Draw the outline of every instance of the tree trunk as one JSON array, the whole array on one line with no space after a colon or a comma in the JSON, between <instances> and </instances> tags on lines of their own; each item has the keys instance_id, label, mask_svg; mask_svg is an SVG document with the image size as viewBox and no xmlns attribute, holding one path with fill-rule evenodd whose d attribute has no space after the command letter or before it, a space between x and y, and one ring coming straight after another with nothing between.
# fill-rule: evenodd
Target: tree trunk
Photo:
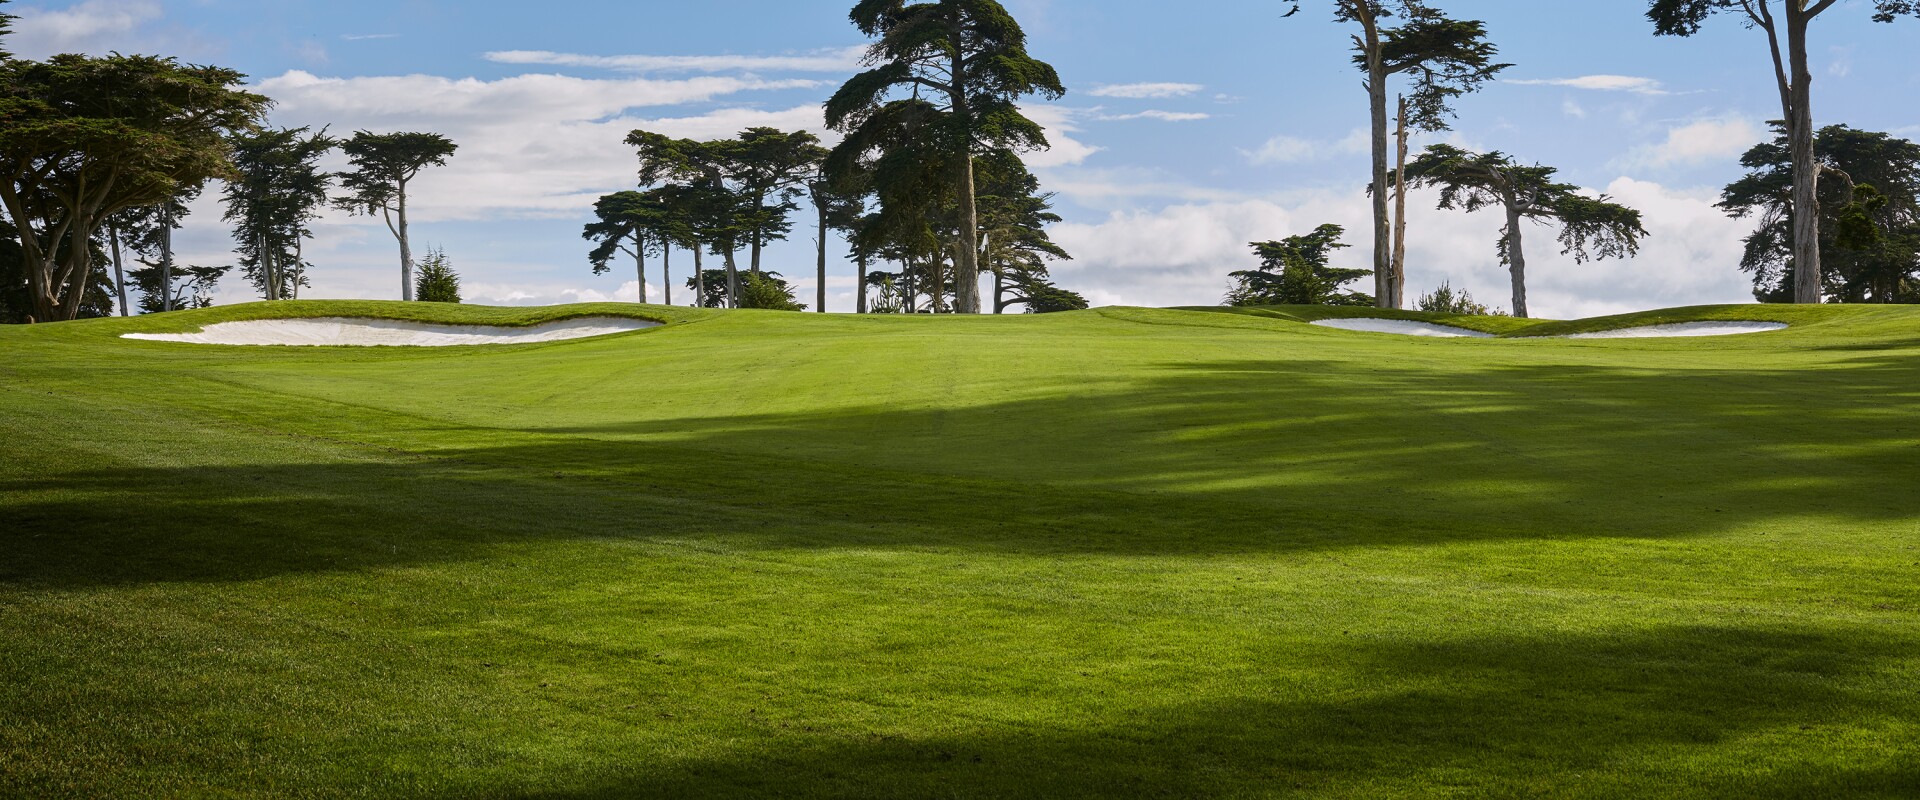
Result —
<instances>
[{"instance_id":1,"label":"tree trunk","mask_svg":"<svg viewBox=\"0 0 1920 800\"><path fill-rule=\"evenodd\" d=\"M954 279L954 312L965 314L980 313L978 247L978 213L975 192L975 176L971 157L961 158L958 198L961 212L959 239L955 246ZM936 281L935 290L938 295L941 282ZM936 313L940 306L936 299Z\"/></svg>"},{"instance_id":2,"label":"tree trunk","mask_svg":"<svg viewBox=\"0 0 1920 800\"><path fill-rule=\"evenodd\" d=\"M695 277L694 285L696 294L695 307L706 308L707 298L705 287L705 273L703 263L703 256L701 244L697 242L692 249L694 261Z\"/></svg>"},{"instance_id":3,"label":"tree trunk","mask_svg":"<svg viewBox=\"0 0 1920 800\"><path fill-rule=\"evenodd\" d=\"M672 284L670 255L672 246L670 241L663 241L662 263L663 267L663 305L671 306L671 288Z\"/></svg>"},{"instance_id":4,"label":"tree trunk","mask_svg":"<svg viewBox=\"0 0 1920 800\"><path fill-rule=\"evenodd\" d=\"M295 256L294 271L290 283L291 299L295 300L299 299L300 288L304 278L304 272L303 237L296 233L295 238Z\"/></svg>"},{"instance_id":5,"label":"tree trunk","mask_svg":"<svg viewBox=\"0 0 1920 800\"><path fill-rule=\"evenodd\" d=\"M1788 11L1788 33L1792 80L1788 129L1793 166L1793 221L1794 303L1819 304L1823 296L1823 277L1820 248L1820 205L1818 197L1819 168L1816 161L1814 144L1815 134L1810 104L1812 76L1808 63L1807 40L1808 18L1790 1Z\"/></svg>"},{"instance_id":6,"label":"tree trunk","mask_svg":"<svg viewBox=\"0 0 1920 800\"><path fill-rule=\"evenodd\" d=\"M724 260L728 282L727 289L727 308L738 308L738 302L740 294L739 288L740 284L737 267L735 245L731 241L725 245Z\"/></svg>"},{"instance_id":7,"label":"tree trunk","mask_svg":"<svg viewBox=\"0 0 1920 800\"><path fill-rule=\"evenodd\" d=\"M762 230L756 226L750 237L751 271L756 275L760 274L762 266L762 253L763 249ZM754 204L756 215L764 213L764 195L755 197Z\"/></svg>"},{"instance_id":8,"label":"tree trunk","mask_svg":"<svg viewBox=\"0 0 1920 800\"><path fill-rule=\"evenodd\" d=\"M172 216L170 207L163 213L162 230L162 277L161 286L163 294L162 311L174 311L174 302L173 281Z\"/></svg>"},{"instance_id":9,"label":"tree trunk","mask_svg":"<svg viewBox=\"0 0 1920 800\"><path fill-rule=\"evenodd\" d=\"M1399 100L1399 116L1396 135L1397 143L1393 221L1393 237L1391 261L1392 285L1392 308L1404 308L1407 278L1405 257L1407 232L1405 175L1409 154L1408 101L1403 95Z\"/></svg>"},{"instance_id":10,"label":"tree trunk","mask_svg":"<svg viewBox=\"0 0 1920 800\"><path fill-rule=\"evenodd\" d=\"M1522 219L1515 201L1509 200L1506 205L1507 215L1506 247L1512 284L1513 316L1520 318L1528 318L1526 279L1526 266L1521 229Z\"/></svg>"},{"instance_id":11,"label":"tree trunk","mask_svg":"<svg viewBox=\"0 0 1920 800\"><path fill-rule=\"evenodd\" d=\"M827 217L825 209L817 200L815 204L818 211L817 268L817 313L827 313Z\"/></svg>"},{"instance_id":12,"label":"tree trunk","mask_svg":"<svg viewBox=\"0 0 1920 800\"><path fill-rule=\"evenodd\" d=\"M647 302L646 265L645 259L644 239L640 234L636 234L634 254L636 259L636 267L638 279L638 289L639 303L643 304Z\"/></svg>"},{"instance_id":13,"label":"tree trunk","mask_svg":"<svg viewBox=\"0 0 1920 800\"><path fill-rule=\"evenodd\" d=\"M993 306L995 315L1000 315L1004 313L1005 304L1004 300L1005 288L1004 274L1002 270L994 270Z\"/></svg>"},{"instance_id":14,"label":"tree trunk","mask_svg":"<svg viewBox=\"0 0 1920 800\"><path fill-rule=\"evenodd\" d=\"M403 290L402 295L403 301L411 301L415 300L414 283L414 265L411 253L407 211L406 181L401 179L398 183L397 216L398 220L397 233L401 256Z\"/></svg>"},{"instance_id":15,"label":"tree trunk","mask_svg":"<svg viewBox=\"0 0 1920 800\"><path fill-rule=\"evenodd\" d=\"M856 258L858 272L856 294L856 314L868 314L867 280L868 266L867 258L863 255Z\"/></svg>"},{"instance_id":16,"label":"tree trunk","mask_svg":"<svg viewBox=\"0 0 1920 800\"><path fill-rule=\"evenodd\" d=\"M120 235L117 225L109 225L109 238L112 250L112 260L114 268L116 292L121 317L130 316L123 265L123 256Z\"/></svg>"},{"instance_id":17,"label":"tree trunk","mask_svg":"<svg viewBox=\"0 0 1920 800\"><path fill-rule=\"evenodd\" d=\"M1388 143L1387 73L1383 57L1379 27L1369 2L1354 3L1363 30L1362 41L1368 75L1366 86L1369 95L1372 171L1371 176L1373 223L1373 248L1377 306L1383 308L1394 307L1393 298L1391 252L1391 233L1386 185L1389 167Z\"/></svg>"}]
</instances>

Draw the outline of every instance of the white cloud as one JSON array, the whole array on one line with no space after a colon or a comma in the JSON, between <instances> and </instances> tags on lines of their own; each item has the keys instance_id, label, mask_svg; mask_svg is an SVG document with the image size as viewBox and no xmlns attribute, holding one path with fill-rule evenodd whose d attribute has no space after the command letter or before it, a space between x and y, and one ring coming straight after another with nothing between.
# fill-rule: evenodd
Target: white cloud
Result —
<instances>
[{"instance_id":1,"label":"white cloud","mask_svg":"<svg viewBox=\"0 0 1920 800\"><path fill-rule=\"evenodd\" d=\"M1585 108L1571 98L1563 99L1562 110L1564 115L1570 118L1579 119L1584 119L1588 116Z\"/></svg>"},{"instance_id":2,"label":"white cloud","mask_svg":"<svg viewBox=\"0 0 1920 800\"><path fill-rule=\"evenodd\" d=\"M1743 117L1728 116L1700 120L1669 130L1662 142L1637 146L1615 161L1615 166L1622 169L1660 169L1734 159L1767 136L1759 124Z\"/></svg>"},{"instance_id":3,"label":"white cloud","mask_svg":"<svg viewBox=\"0 0 1920 800\"><path fill-rule=\"evenodd\" d=\"M1312 140L1283 135L1271 138L1256 150L1241 150L1242 155L1255 165L1289 164L1315 161L1366 153L1370 147L1369 137L1365 129L1356 129L1347 136L1337 141Z\"/></svg>"},{"instance_id":4,"label":"white cloud","mask_svg":"<svg viewBox=\"0 0 1920 800\"><path fill-rule=\"evenodd\" d=\"M461 148L446 167L433 170L419 181L414 206L416 219L425 222L517 216L571 216L583 213L601 193L632 184L638 163L624 139L631 130L641 128L681 137L720 138L759 124L826 135L819 105L809 103L785 109L728 108L694 116L649 118L632 113L637 107L678 105L760 90L811 87L810 81L772 81L706 76L674 81L640 79L594 80L552 75L526 75L490 81L426 76L327 78L297 71L261 82L259 90L277 100L274 122L280 125L332 125L337 134L357 130L428 130L450 136Z\"/></svg>"},{"instance_id":5,"label":"white cloud","mask_svg":"<svg viewBox=\"0 0 1920 800\"><path fill-rule=\"evenodd\" d=\"M1192 95L1205 89L1203 85L1187 83L1161 82L1157 83L1140 83L1098 86L1086 92L1091 96L1109 98L1140 99L1162 99Z\"/></svg>"},{"instance_id":6,"label":"white cloud","mask_svg":"<svg viewBox=\"0 0 1920 800\"><path fill-rule=\"evenodd\" d=\"M1169 122L1179 122L1207 120L1212 118L1211 114L1192 112L1172 112L1161 110L1148 110L1135 113L1116 115L1103 115L1096 118L1102 121L1126 121L1148 119Z\"/></svg>"},{"instance_id":7,"label":"white cloud","mask_svg":"<svg viewBox=\"0 0 1920 800\"><path fill-rule=\"evenodd\" d=\"M9 7L9 12L18 16L14 36L8 43L23 57L36 58L67 52L101 53L115 49L137 49L129 46L144 25L160 18L162 12L158 0L87 0L64 8L52 9L29 6Z\"/></svg>"},{"instance_id":8,"label":"white cloud","mask_svg":"<svg viewBox=\"0 0 1920 800\"><path fill-rule=\"evenodd\" d=\"M1071 134L1078 132L1079 128L1075 123L1075 111L1063 106L1021 106L1020 111L1029 118L1043 127L1051 147L1047 150L1024 154L1023 157L1029 166L1038 169L1076 165L1080 164L1102 149L1077 140Z\"/></svg>"},{"instance_id":9,"label":"white cloud","mask_svg":"<svg viewBox=\"0 0 1920 800\"><path fill-rule=\"evenodd\" d=\"M379 34L355 34L342 35L340 38L347 41L357 41L378 40L399 38L400 34L384 33Z\"/></svg>"},{"instance_id":10,"label":"white cloud","mask_svg":"<svg viewBox=\"0 0 1920 800\"><path fill-rule=\"evenodd\" d=\"M1671 93L1663 88L1661 81L1649 78L1613 75L1590 75L1571 78L1553 79L1519 79L1505 81L1510 84L1556 86L1596 91L1606 91L1627 92L1646 95L1666 95Z\"/></svg>"},{"instance_id":11,"label":"white cloud","mask_svg":"<svg viewBox=\"0 0 1920 800\"><path fill-rule=\"evenodd\" d=\"M498 51L486 53L485 58L496 63L600 68L636 72L722 72L745 71L829 72L838 73L853 72L859 68L865 46L814 51L806 54L769 56L722 55L665 56L659 55L628 55L602 56L544 51Z\"/></svg>"}]
</instances>

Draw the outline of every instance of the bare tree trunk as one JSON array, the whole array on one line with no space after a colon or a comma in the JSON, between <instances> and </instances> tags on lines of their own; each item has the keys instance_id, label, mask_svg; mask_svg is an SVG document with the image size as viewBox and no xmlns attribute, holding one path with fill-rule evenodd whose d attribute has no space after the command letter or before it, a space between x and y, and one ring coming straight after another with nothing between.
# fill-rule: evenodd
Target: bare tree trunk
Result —
<instances>
[{"instance_id":1,"label":"bare tree trunk","mask_svg":"<svg viewBox=\"0 0 1920 800\"><path fill-rule=\"evenodd\" d=\"M1384 62L1379 28L1370 3L1361 2L1352 4L1363 27L1363 35L1360 40L1364 54L1368 77L1366 83L1369 98L1372 166L1371 176L1373 223L1373 259L1376 289L1376 305L1382 308L1393 307L1391 233L1386 183L1389 172L1387 88L1388 73Z\"/></svg>"},{"instance_id":2,"label":"bare tree trunk","mask_svg":"<svg viewBox=\"0 0 1920 800\"><path fill-rule=\"evenodd\" d=\"M291 299L298 301L301 285L304 279L304 272L303 237L296 233L294 244L295 248L295 259L294 270L290 284Z\"/></svg>"},{"instance_id":3,"label":"bare tree trunk","mask_svg":"<svg viewBox=\"0 0 1920 800\"><path fill-rule=\"evenodd\" d=\"M1520 318L1528 318L1526 279L1526 266L1521 229L1522 219L1516 202L1509 200L1506 205L1507 214L1506 251L1512 284L1513 316Z\"/></svg>"},{"instance_id":4,"label":"bare tree trunk","mask_svg":"<svg viewBox=\"0 0 1920 800\"><path fill-rule=\"evenodd\" d=\"M636 232L634 253L636 260L636 267L638 279L638 289L639 303L645 304L647 300L646 265L645 259L644 237Z\"/></svg>"},{"instance_id":5,"label":"bare tree trunk","mask_svg":"<svg viewBox=\"0 0 1920 800\"><path fill-rule=\"evenodd\" d=\"M1788 130L1793 166L1793 219L1794 303L1817 304L1823 300L1823 276L1820 248L1820 205L1818 197L1819 166L1816 161L1814 124L1810 104L1812 76L1808 63L1807 34L1809 19L1791 1L1788 5L1789 47L1792 77Z\"/></svg>"},{"instance_id":6,"label":"bare tree trunk","mask_svg":"<svg viewBox=\"0 0 1920 800\"><path fill-rule=\"evenodd\" d=\"M415 300L414 287L414 264L411 252L407 210L406 180L398 182L398 192L397 215L398 219L397 236L401 253L402 278L403 288L402 297L405 302Z\"/></svg>"},{"instance_id":7,"label":"bare tree trunk","mask_svg":"<svg viewBox=\"0 0 1920 800\"><path fill-rule=\"evenodd\" d=\"M993 303L995 315L1003 314L1006 305L1003 301L1005 286L1004 274L1002 270L994 270L994 276Z\"/></svg>"},{"instance_id":8,"label":"bare tree trunk","mask_svg":"<svg viewBox=\"0 0 1920 800\"><path fill-rule=\"evenodd\" d=\"M817 260L817 313L827 313L827 215L824 205L815 200L818 217Z\"/></svg>"},{"instance_id":9,"label":"bare tree trunk","mask_svg":"<svg viewBox=\"0 0 1920 800\"><path fill-rule=\"evenodd\" d=\"M694 261L695 277L695 306L704 308L706 303L705 271L703 265L703 256L701 244L697 242L692 249Z\"/></svg>"},{"instance_id":10,"label":"bare tree trunk","mask_svg":"<svg viewBox=\"0 0 1920 800\"><path fill-rule=\"evenodd\" d=\"M662 263L663 267L663 304L671 306L671 289L672 285L671 270L671 241L663 241Z\"/></svg>"},{"instance_id":11,"label":"bare tree trunk","mask_svg":"<svg viewBox=\"0 0 1920 800\"><path fill-rule=\"evenodd\" d=\"M738 302L740 294L739 288L740 284L736 261L735 244L729 241L725 246L724 259L728 282L726 299L728 308L738 308Z\"/></svg>"},{"instance_id":12,"label":"bare tree trunk","mask_svg":"<svg viewBox=\"0 0 1920 800\"><path fill-rule=\"evenodd\" d=\"M121 317L130 316L123 265L123 259L122 246L118 226L109 224L109 235L112 251L112 259L114 268L117 299Z\"/></svg>"},{"instance_id":13,"label":"bare tree trunk","mask_svg":"<svg viewBox=\"0 0 1920 800\"><path fill-rule=\"evenodd\" d=\"M1404 308L1407 277L1406 269L1407 207L1405 174L1409 155L1408 101L1403 95L1399 100L1399 115L1396 135L1397 143L1393 221L1393 239L1391 261L1392 285L1392 308Z\"/></svg>"},{"instance_id":14,"label":"bare tree trunk","mask_svg":"<svg viewBox=\"0 0 1920 800\"><path fill-rule=\"evenodd\" d=\"M856 314L868 314L867 280L868 264L866 256L862 255L856 258L858 267L856 298Z\"/></svg>"},{"instance_id":15,"label":"bare tree trunk","mask_svg":"<svg viewBox=\"0 0 1920 800\"><path fill-rule=\"evenodd\" d=\"M162 226L162 277L161 286L163 294L162 311L174 311L173 277L172 218L170 204L163 214Z\"/></svg>"},{"instance_id":16,"label":"bare tree trunk","mask_svg":"<svg viewBox=\"0 0 1920 800\"><path fill-rule=\"evenodd\" d=\"M960 203L960 237L954 248L954 288L954 313L978 314L981 307L979 295L980 270L978 260L978 213L975 192L975 177L972 161L970 157L961 159L958 199ZM936 281L935 290L938 294L940 282ZM936 301L936 313L940 307Z\"/></svg>"}]
</instances>

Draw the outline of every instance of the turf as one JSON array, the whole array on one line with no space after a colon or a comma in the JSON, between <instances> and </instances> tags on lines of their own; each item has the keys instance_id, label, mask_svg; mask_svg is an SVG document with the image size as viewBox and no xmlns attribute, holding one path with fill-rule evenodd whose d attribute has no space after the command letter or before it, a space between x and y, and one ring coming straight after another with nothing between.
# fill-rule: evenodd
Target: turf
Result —
<instances>
[{"instance_id":1,"label":"turf","mask_svg":"<svg viewBox=\"0 0 1920 800\"><path fill-rule=\"evenodd\" d=\"M1909 797L1920 787L1920 311L1894 308L1707 308L1573 324L1491 321L1504 334L1704 319L1780 319L1793 329L1741 337L1665 340L1419 339L1309 327L1305 308L1250 313L1125 309L1020 317L833 316L610 305L527 310L305 301L0 330L0 796L235 797ZM384 316L511 324L613 312L674 323L642 332L575 342L443 349L237 348L120 340L117 335L268 316Z\"/></svg>"}]
</instances>

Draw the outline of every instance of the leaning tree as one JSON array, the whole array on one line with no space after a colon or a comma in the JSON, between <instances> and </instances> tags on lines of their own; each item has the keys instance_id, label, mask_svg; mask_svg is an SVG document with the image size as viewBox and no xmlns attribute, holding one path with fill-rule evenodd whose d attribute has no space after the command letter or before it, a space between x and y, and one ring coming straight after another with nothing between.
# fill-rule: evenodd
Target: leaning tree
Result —
<instances>
[{"instance_id":1,"label":"leaning tree","mask_svg":"<svg viewBox=\"0 0 1920 800\"><path fill-rule=\"evenodd\" d=\"M412 181L426 168L445 165L458 146L446 137L436 133L408 132L381 134L359 131L340 146L355 169L340 175L341 187L349 193L334 202L337 207L355 214L381 215L400 246L402 299L412 301L415 293L414 268L408 218L408 190Z\"/></svg>"},{"instance_id":2,"label":"leaning tree","mask_svg":"<svg viewBox=\"0 0 1920 800\"><path fill-rule=\"evenodd\" d=\"M1821 171L1815 152L1815 130L1811 105L1811 88L1814 78L1809 62L1809 30L1813 20L1839 4L1841 0L1652 0L1647 16L1654 24L1657 35L1689 37L1699 33L1707 19L1720 14L1732 15L1766 34L1792 160L1792 204L1793 302L1818 304L1822 299L1819 180ZM1871 0L1874 21L1887 23L1906 15L1920 16L1920 0Z\"/></svg>"},{"instance_id":3,"label":"leaning tree","mask_svg":"<svg viewBox=\"0 0 1920 800\"><path fill-rule=\"evenodd\" d=\"M114 55L101 58L62 54L43 62L10 59L0 63L0 198L22 247L34 320L72 320L79 312L95 269L95 242L106 220L123 209L161 203L186 188L232 174L226 135L255 125L271 101L240 89L245 76L233 70L183 64L168 58Z\"/></svg>"},{"instance_id":4,"label":"leaning tree","mask_svg":"<svg viewBox=\"0 0 1920 800\"><path fill-rule=\"evenodd\" d=\"M1510 65L1494 62L1499 50L1488 40L1483 22L1454 20L1420 0L1334 0L1336 22L1358 24L1360 31L1353 35L1356 65L1366 74L1365 86L1369 100L1372 167L1373 257L1377 305L1395 309L1404 303L1404 197L1397 199L1398 217L1391 216L1385 187L1389 186L1389 82L1396 76L1404 76L1413 82L1400 105L1400 157L1395 174L1404 173L1408 132L1448 130L1454 98L1477 90ZM1300 11L1300 3L1294 2L1287 17ZM1403 21L1397 26L1388 25L1394 18Z\"/></svg>"},{"instance_id":5,"label":"leaning tree","mask_svg":"<svg viewBox=\"0 0 1920 800\"><path fill-rule=\"evenodd\" d=\"M1594 197L1582 194L1577 186L1554 181L1557 169L1538 165L1526 166L1497 151L1481 155L1445 144L1431 146L1407 168L1407 185L1440 187L1439 208L1472 211L1496 205L1505 210L1506 222L1498 247L1502 263L1510 269L1515 317L1528 317L1522 222L1530 220L1540 224L1560 223L1562 255L1572 255L1578 264L1597 259L1630 257L1638 253L1640 240L1648 235L1642 224L1640 212L1615 202L1605 195Z\"/></svg>"},{"instance_id":6,"label":"leaning tree","mask_svg":"<svg viewBox=\"0 0 1920 800\"><path fill-rule=\"evenodd\" d=\"M1056 100L1067 92L1053 67L1028 55L1024 30L998 0L860 0L849 17L864 34L875 39L866 52L867 70L850 79L826 104L826 123L847 136L837 148L858 154L890 142L901 105L926 113L915 130L941 156L946 190L959 209L960 222L952 250L957 312L980 313L979 235L973 155L997 149L1041 149L1047 146L1043 128L1020 112L1016 100L1030 94ZM851 164L860 159L846 156L836 163Z\"/></svg>"}]
</instances>

